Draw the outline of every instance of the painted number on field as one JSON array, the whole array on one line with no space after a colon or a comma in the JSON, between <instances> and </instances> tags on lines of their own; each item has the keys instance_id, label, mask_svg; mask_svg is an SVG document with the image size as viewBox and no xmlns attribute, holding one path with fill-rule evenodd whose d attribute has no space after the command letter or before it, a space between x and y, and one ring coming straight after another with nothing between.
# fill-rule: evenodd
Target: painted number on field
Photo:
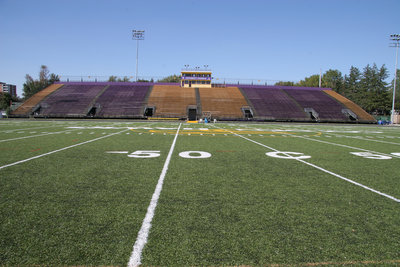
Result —
<instances>
[{"instance_id":1,"label":"painted number on field","mask_svg":"<svg viewBox=\"0 0 400 267\"><path fill-rule=\"evenodd\" d=\"M350 152L351 154L362 157L370 159L392 159L392 157L378 154L376 154L369 152Z\"/></svg>"},{"instance_id":2,"label":"painted number on field","mask_svg":"<svg viewBox=\"0 0 400 267\"><path fill-rule=\"evenodd\" d=\"M270 152L266 153L267 156L284 159L307 159L312 157L307 155L302 154L304 153L296 152L279 151L275 152Z\"/></svg>"},{"instance_id":3,"label":"painted number on field","mask_svg":"<svg viewBox=\"0 0 400 267\"><path fill-rule=\"evenodd\" d=\"M161 151L149 150L138 150L128 155L128 157L135 158L153 158L160 157L161 153ZM179 153L179 156L183 158L198 159L204 158L208 158L212 156L210 153L202 151L186 151ZM108 151L105 153L114 154L127 154L130 152L126 151Z\"/></svg>"},{"instance_id":4,"label":"painted number on field","mask_svg":"<svg viewBox=\"0 0 400 267\"><path fill-rule=\"evenodd\" d=\"M187 151L179 153L179 156L183 158L197 158L195 159L202 158L207 158L211 157L211 154L207 152L201 151Z\"/></svg>"},{"instance_id":5,"label":"painted number on field","mask_svg":"<svg viewBox=\"0 0 400 267\"><path fill-rule=\"evenodd\" d=\"M152 158L159 157L160 155L160 151L144 151L138 150L128 155L128 157L139 158Z\"/></svg>"}]
</instances>

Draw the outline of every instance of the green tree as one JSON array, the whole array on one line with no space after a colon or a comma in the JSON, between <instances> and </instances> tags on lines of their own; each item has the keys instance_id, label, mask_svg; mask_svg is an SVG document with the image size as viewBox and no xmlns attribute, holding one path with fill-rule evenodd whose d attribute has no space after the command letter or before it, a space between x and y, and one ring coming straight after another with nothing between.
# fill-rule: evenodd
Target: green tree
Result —
<instances>
[{"instance_id":1,"label":"green tree","mask_svg":"<svg viewBox=\"0 0 400 267\"><path fill-rule=\"evenodd\" d=\"M50 74L48 69L46 65L42 65L39 74L39 79L37 80L33 79L28 73L25 77L26 81L23 85L23 95L24 99L26 99L32 96L55 82L60 81L59 76L53 73Z\"/></svg>"},{"instance_id":2,"label":"green tree","mask_svg":"<svg viewBox=\"0 0 400 267\"><path fill-rule=\"evenodd\" d=\"M357 104L360 104L360 91L361 93L360 82L362 77L361 73L359 69L353 66L351 66L349 75L345 75L344 79L343 90L341 94Z\"/></svg>"},{"instance_id":3,"label":"green tree","mask_svg":"<svg viewBox=\"0 0 400 267\"><path fill-rule=\"evenodd\" d=\"M175 75L171 75L164 78L160 80L158 80L158 82L163 83L179 83L181 80L181 76L179 75L173 74Z\"/></svg>"},{"instance_id":4,"label":"green tree","mask_svg":"<svg viewBox=\"0 0 400 267\"><path fill-rule=\"evenodd\" d=\"M12 96L8 93L4 93L0 92L0 108L1 110L5 110L10 107L11 101L13 101Z\"/></svg>"},{"instance_id":5,"label":"green tree","mask_svg":"<svg viewBox=\"0 0 400 267\"><path fill-rule=\"evenodd\" d=\"M296 86L307 87L318 87L319 85L319 75L313 75L309 77L307 77L303 80L302 80L296 84Z\"/></svg>"},{"instance_id":6,"label":"green tree","mask_svg":"<svg viewBox=\"0 0 400 267\"><path fill-rule=\"evenodd\" d=\"M378 114L389 114L391 107L390 99L390 95L388 85L385 81L388 77L388 71L384 64L379 70L375 63L372 67L368 64L364 69L360 83L361 87L360 88L361 93L360 97L361 107L365 109L368 112Z\"/></svg>"},{"instance_id":7,"label":"green tree","mask_svg":"<svg viewBox=\"0 0 400 267\"><path fill-rule=\"evenodd\" d=\"M109 77L108 82L116 82L117 80L117 76L113 76L113 75Z\"/></svg>"},{"instance_id":8,"label":"green tree","mask_svg":"<svg viewBox=\"0 0 400 267\"><path fill-rule=\"evenodd\" d=\"M330 88L336 92L340 94L343 90L343 78L342 73L338 70L334 70L330 69L324 73L322 77L322 84L321 86L326 88Z\"/></svg>"},{"instance_id":9,"label":"green tree","mask_svg":"<svg viewBox=\"0 0 400 267\"><path fill-rule=\"evenodd\" d=\"M295 84L294 82L288 81L278 81L280 82L276 82L275 85L276 86L294 86Z\"/></svg>"},{"instance_id":10,"label":"green tree","mask_svg":"<svg viewBox=\"0 0 400 267\"><path fill-rule=\"evenodd\" d=\"M129 82L129 78L126 76L122 77L124 78L118 78L118 82Z\"/></svg>"}]
</instances>

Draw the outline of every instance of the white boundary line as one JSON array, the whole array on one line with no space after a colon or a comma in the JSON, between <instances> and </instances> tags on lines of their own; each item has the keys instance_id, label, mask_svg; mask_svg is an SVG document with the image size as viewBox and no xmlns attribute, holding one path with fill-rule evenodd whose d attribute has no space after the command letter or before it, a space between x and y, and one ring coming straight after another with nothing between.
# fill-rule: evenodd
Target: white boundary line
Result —
<instances>
[{"instance_id":1,"label":"white boundary line","mask_svg":"<svg viewBox=\"0 0 400 267\"><path fill-rule=\"evenodd\" d=\"M1 166L0 165L0 170L5 168L9 167L22 163L35 159L43 157L49 155L65 150L75 147L85 144L89 143L102 139L118 134L123 132L128 131L128 129L122 131L97 138L87 141L73 145L56 150L46 153L39 155L23 160L19 161L9 164Z\"/></svg>"},{"instance_id":2,"label":"white boundary line","mask_svg":"<svg viewBox=\"0 0 400 267\"><path fill-rule=\"evenodd\" d=\"M290 155L263 144L250 139L235 133L228 130L225 131L227 131L237 136L254 143L274 151L276 152L280 152L286 156L294 159L305 164L324 172L334 176L348 182L358 186L375 193L400 203L400 199L398 199L394 197L369 187L337 174L322 168L318 166L300 159L293 157ZM226 129L221 128L219 128L224 130Z\"/></svg>"},{"instance_id":3,"label":"white boundary line","mask_svg":"<svg viewBox=\"0 0 400 267\"><path fill-rule=\"evenodd\" d=\"M147 242L148 236L152 225L151 224L162 188L163 184L174 149L179 132L182 123L180 123L176 133L163 168L156 187L149 205L147 209L147 212L141 226L128 263L128 267L133 267L141 265L141 257L142 251L144 247Z\"/></svg>"}]
</instances>

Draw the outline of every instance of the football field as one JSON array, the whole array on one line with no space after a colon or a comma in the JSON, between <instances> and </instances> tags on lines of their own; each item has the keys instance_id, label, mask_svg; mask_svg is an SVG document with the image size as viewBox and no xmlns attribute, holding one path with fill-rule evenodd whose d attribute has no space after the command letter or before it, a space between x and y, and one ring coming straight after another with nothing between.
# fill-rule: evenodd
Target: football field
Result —
<instances>
[{"instance_id":1,"label":"football field","mask_svg":"<svg viewBox=\"0 0 400 267\"><path fill-rule=\"evenodd\" d=\"M368 125L225 123L196 124L181 122L82 120L0 120L0 265L97 266L171 266L268 265L281 266L356 265L400 265L400 127Z\"/></svg>"}]
</instances>

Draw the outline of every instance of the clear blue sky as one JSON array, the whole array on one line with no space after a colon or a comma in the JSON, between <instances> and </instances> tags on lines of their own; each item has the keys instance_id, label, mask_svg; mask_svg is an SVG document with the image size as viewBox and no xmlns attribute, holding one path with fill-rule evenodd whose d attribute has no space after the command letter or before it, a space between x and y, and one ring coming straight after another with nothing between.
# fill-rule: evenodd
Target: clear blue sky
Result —
<instances>
[{"instance_id":1,"label":"clear blue sky","mask_svg":"<svg viewBox=\"0 0 400 267\"><path fill-rule=\"evenodd\" d=\"M297 81L311 75L331 69L337 69L347 75L352 65L361 69L368 64L386 65L393 79L395 60L395 49L389 47L389 34L400 33L400 0L394 0L239 0L168 0L125 0L0 0L0 81L17 85L18 93L21 97L25 73L37 78L41 65L47 65L51 73L62 75L134 76L136 65L136 42L131 39L131 29L142 29L146 31L145 40L140 42L139 53L139 76L165 76L179 73L185 64L196 66L209 65L215 77Z\"/></svg>"}]
</instances>

